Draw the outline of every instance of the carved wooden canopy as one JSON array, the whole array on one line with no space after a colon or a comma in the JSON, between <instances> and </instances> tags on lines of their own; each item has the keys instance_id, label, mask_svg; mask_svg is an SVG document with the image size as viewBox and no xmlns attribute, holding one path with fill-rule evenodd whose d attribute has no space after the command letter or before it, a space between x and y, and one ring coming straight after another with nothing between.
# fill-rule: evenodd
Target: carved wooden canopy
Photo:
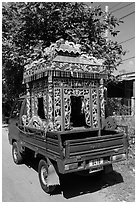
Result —
<instances>
[{"instance_id":1,"label":"carved wooden canopy","mask_svg":"<svg viewBox=\"0 0 137 204\"><path fill-rule=\"evenodd\" d=\"M98 60L92 56L89 56L81 52L79 43L78 45L72 42L65 41L63 39L59 40L55 43L51 44L51 46L44 49L43 53L43 57L38 60L34 61L31 63L26 65L25 68L23 78L23 82L25 83L44 77L49 75L61 77L65 77L86 78L91 78L95 79L106 78L106 74L102 73L104 69L100 60Z\"/></svg>"}]
</instances>

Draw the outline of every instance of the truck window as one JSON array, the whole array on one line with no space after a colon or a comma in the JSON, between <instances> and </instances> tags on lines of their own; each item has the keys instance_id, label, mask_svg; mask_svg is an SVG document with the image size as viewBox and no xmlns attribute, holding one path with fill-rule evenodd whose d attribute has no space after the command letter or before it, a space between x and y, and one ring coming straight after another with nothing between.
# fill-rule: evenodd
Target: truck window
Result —
<instances>
[{"instance_id":1,"label":"truck window","mask_svg":"<svg viewBox=\"0 0 137 204\"><path fill-rule=\"evenodd\" d=\"M45 119L44 107L43 98L43 97L39 98L38 99L38 115L41 119Z\"/></svg>"}]
</instances>

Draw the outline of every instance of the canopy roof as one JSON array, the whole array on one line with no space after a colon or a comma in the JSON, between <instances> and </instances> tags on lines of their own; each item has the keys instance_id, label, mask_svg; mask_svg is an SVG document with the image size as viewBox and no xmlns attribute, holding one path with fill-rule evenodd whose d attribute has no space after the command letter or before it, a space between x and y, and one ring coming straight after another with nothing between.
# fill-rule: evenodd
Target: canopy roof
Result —
<instances>
[{"instance_id":1,"label":"canopy roof","mask_svg":"<svg viewBox=\"0 0 137 204\"><path fill-rule=\"evenodd\" d=\"M24 83L34 80L43 76L47 76L49 72L54 73L56 76L55 72L63 72L65 73L60 75L62 76L66 76L70 77L75 75L75 72L83 77L86 75L89 78L90 75L98 76L100 78L104 77L104 73L102 76L102 71L104 68L102 64L101 60L98 60L92 56L88 56L88 55L82 53L80 49L80 45L79 44L75 44L72 42L65 41L62 39L55 43L51 44L51 46L44 49L43 56L43 57L28 64L25 67L23 79Z\"/></svg>"}]
</instances>

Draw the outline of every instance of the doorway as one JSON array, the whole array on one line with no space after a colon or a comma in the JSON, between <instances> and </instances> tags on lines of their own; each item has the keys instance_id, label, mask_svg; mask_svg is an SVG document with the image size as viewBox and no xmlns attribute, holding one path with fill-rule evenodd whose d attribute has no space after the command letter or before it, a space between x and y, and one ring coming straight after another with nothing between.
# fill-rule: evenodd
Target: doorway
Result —
<instances>
[{"instance_id":1,"label":"doorway","mask_svg":"<svg viewBox=\"0 0 137 204\"><path fill-rule=\"evenodd\" d=\"M71 111L70 120L71 126L76 127L81 127L86 125L85 117L84 108L84 97L82 96L72 96L70 97L71 101Z\"/></svg>"},{"instance_id":2,"label":"doorway","mask_svg":"<svg viewBox=\"0 0 137 204\"><path fill-rule=\"evenodd\" d=\"M39 98L38 99L38 115L41 119L45 119L44 107L43 98L43 97Z\"/></svg>"}]
</instances>

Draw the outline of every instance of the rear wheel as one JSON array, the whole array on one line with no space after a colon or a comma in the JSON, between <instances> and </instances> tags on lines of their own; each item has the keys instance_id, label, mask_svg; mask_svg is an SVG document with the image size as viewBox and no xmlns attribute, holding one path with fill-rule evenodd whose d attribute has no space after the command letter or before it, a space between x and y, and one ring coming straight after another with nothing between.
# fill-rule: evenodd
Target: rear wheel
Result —
<instances>
[{"instance_id":1,"label":"rear wheel","mask_svg":"<svg viewBox=\"0 0 137 204\"><path fill-rule=\"evenodd\" d=\"M18 148L17 142L14 142L12 146L12 155L13 159L16 164L21 164L23 161L23 157L19 150L19 146Z\"/></svg>"},{"instance_id":2,"label":"rear wheel","mask_svg":"<svg viewBox=\"0 0 137 204\"><path fill-rule=\"evenodd\" d=\"M42 161L41 159L39 163L38 170L39 179L42 189L47 193L51 193L55 190L56 186L54 185L49 185L48 180L48 175L49 177L48 172L49 174L48 169L48 165L46 161L42 159Z\"/></svg>"}]
</instances>

